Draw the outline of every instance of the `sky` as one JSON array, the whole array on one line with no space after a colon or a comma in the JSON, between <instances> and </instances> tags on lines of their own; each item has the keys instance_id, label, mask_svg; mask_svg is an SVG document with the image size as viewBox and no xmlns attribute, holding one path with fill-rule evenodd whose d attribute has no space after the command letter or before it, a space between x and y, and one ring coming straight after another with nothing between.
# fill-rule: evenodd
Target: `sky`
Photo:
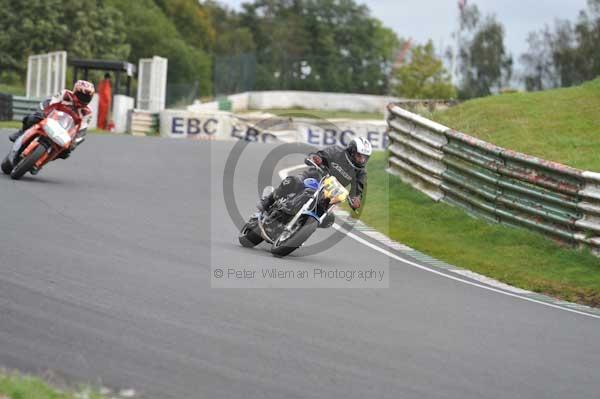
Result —
<instances>
[{"instance_id":1,"label":"sky","mask_svg":"<svg viewBox=\"0 0 600 399\"><path fill-rule=\"evenodd\" d=\"M433 40L436 50L441 53L440 46L444 48L453 44L451 34L457 27L458 0L357 0L366 5L371 9L373 15L383 21L384 25L393 29L399 37L412 38L414 42L424 43L429 39ZM467 0L468 2L477 4L483 15L490 14L495 14L500 22L504 25L506 34L505 41L508 50L517 62L520 55L527 50L526 38L529 32L543 28L545 24L552 25L556 19L564 19L575 20L580 11L586 8L587 0ZM240 5L247 0L220 0L234 9L240 9Z\"/></svg>"}]
</instances>

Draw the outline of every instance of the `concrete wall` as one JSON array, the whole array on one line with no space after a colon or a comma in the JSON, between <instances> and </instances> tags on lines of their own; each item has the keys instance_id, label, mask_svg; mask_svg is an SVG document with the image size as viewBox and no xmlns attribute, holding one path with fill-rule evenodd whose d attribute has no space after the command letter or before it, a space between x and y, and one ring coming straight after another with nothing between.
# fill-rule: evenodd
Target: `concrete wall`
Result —
<instances>
[{"instance_id":1,"label":"concrete wall","mask_svg":"<svg viewBox=\"0 0 600 399\"><path fill-rule=\"evenodd\" d=\"M250 92L231 95L227 97L232 103L232 111L236 112L251 109L260 110L290 108L298 108L328 110L332 111L341 110L356 112L379 112L383 113L385 108L390 102L399 101L399 99L393 97L369 95L337 93L294 91L261 91L259 92ZM191 105L187 109L191 111L203 111L218 110L218 104L216 101L207 103L199 103Z\"/></svg>"},{"instance_id":2,"label":"concrete wall","mask_svg":"<svg viewBox=\"0 0 600 399\"><path fill-rule=\"evenodd\" d=\"M251 110L288 109L298 108L331 111L374 112L384 113L388 104L394 102L399 104L404 108L412 111L445 109L456 104L456 100L423 100L399 99L394 97L357 94L298 91L258 91L235 94L227 97L232 105L232 112ZM187 107L188 111L216 111L220 109L217 101L203 103L196 103Z\"/></svg>"},{"instance_id":3,"label":"concrete wall","mask_svg":"<svg viewBox=\"0 0 600 399\"><path fill-rule=\"evenodd\" d=\"M113 109L112 113L115 126L115 132L119 133L123 133L127 131L128 123L128 112L134 108L134 98L123 95L115 95L113 98Z\"/></svg>"},{"instance_id":4,"label":"concrete wall","mask_svg":"<svg viewBox=\"0 0 600 399\"><path fill-rule=\"evenodd\" d=\"M315 109L332 111L341 110L356 112L382 112L390 102L398 101L400 99L394 97L370 95L337 93L294 91L263 91L250 93L248 103L249 109L261 109L296 108Z\"/></svg>"},{"instance_id":5,"label":"concrete wall","mask_svg":"<svg viewBox=\"0 0 600 399\"><path fill-rule=\"evenodd\" d=\"M96 92L93 97L91 101L88 105L92 112L89 125L88 126L89 129L95 129L97 126L98 112L99 100L99 96Z\"/></svg>"}]
</instances>

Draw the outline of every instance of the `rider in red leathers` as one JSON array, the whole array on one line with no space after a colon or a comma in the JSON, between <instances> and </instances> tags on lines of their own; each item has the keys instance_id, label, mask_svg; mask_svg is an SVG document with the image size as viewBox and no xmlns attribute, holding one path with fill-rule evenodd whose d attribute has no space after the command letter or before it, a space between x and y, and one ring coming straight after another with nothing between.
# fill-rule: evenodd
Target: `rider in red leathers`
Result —
<instances>
[{"instance_id":1,"label":"rider in red leathers","mask_svg":"<svg viewBox=\"0 0 600 399\"><path fill-rule=\"evenodd\" d=\"M60 93L47 99L40 104L40 110L24 117L22 123L22 129L14 133L9 136L10 141L15 142L23 135L25 131L46 118L59 104L70 108L73 112L73 116L76 124L80 124L80 129L78 132L78 137L83 137L87 128L92 111L88 106L95 92L94 85L88 81L80 80L75 83L73 90L64 90ZM70 155L70 151L65 151L60 157L66 159Z\"/></svg>"}]
</instances>

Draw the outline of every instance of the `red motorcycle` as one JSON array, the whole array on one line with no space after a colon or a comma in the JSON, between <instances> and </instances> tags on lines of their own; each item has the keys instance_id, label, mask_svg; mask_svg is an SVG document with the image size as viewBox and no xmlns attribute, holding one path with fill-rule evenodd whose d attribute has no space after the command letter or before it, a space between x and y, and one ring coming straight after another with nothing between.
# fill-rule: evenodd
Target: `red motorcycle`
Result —
<instances>
[{"instance_id":1,"label":"red motorcycle","mask_svg":"<svg viewBox=\"0 0 600 399\"><path fill-rule=\"evenodd\" d=\"M45 119L28 129L14 144L10 152L5 158L1 165L2 171L13 179L18 180L28 172L35 175L48 163L66 154L86 139L78 136L81 125L81 121L68 106L59 106L54 108Z\"/></svg>"}]
</instances>

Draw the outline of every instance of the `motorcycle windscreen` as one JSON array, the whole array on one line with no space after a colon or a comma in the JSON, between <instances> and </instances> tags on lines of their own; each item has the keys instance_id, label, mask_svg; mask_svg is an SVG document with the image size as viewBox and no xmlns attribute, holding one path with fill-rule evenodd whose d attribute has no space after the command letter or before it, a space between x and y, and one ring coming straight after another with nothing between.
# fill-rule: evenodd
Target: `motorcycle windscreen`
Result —
<instances>
[{"instance_id":1,"label":"motorcycle windscreen","mask_svg":"<svg viewBox=\"0 0 600 399\"><path fill-rule=\"evenodd\" d=\"M72 128L74 127L74 121L72 117L66 113L59 111L53 111L48 117L44 126L44 130L51 140L52 140L61 147L65 147L69 145L72 139L68 132Z\"/></svg>"}]
</instances>

